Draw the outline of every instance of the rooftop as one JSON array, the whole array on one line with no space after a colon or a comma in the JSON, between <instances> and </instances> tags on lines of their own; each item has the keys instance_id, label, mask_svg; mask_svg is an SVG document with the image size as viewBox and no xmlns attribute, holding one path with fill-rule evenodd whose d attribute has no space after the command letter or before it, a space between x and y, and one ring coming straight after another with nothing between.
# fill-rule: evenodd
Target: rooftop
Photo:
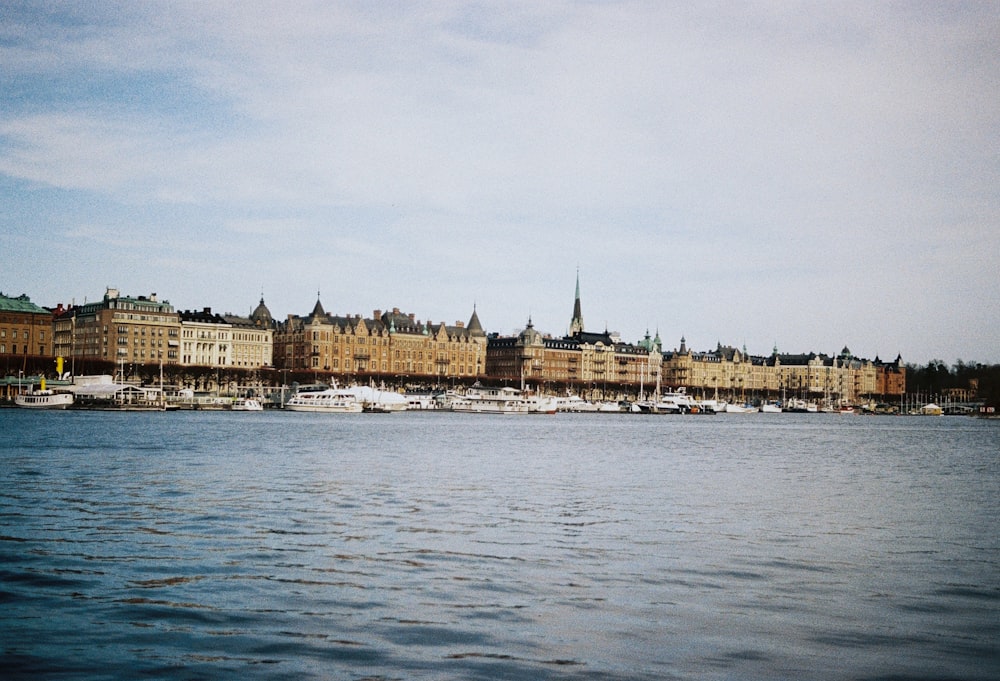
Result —
<instances>
[{"instance_id":1,"label":"rooftop","mask_svg":"<svg viewBox=\"0 0 1000 681\"><path fill-rule=\"evenodd\" d=\"M50 311L31 302L28 296L23 294L17 297L9 297L0 292L0 311L17 312L40 314L51 314Z\"/></svg>"}]
</instances>

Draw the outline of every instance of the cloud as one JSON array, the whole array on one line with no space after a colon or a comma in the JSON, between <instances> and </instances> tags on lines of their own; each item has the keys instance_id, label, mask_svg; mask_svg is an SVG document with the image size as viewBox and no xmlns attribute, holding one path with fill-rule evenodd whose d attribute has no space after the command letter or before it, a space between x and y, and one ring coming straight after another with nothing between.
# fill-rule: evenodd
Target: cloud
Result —
<instances>
[{"instance_id":1,"label":"cloud","mask_svg":"<svg viewBox=\"0 0 1000 681\"><path fill-rule=\"evenodd\" d=\"M357 297L426 296L427 306L465 306L472 297L485 302L479 313L506 328L523 323L528 308L559 333L567 317L566 284L580 264L601 317L633 338L659 323L671 337L685 332L733 343L727 332L762 340L764 352L782 334L804 344L827 342L822 331L892 336L889 345L904 347L917 333L909 309L932 319L928 339L959 319L968 290L999 294L992 254L997 252L1000 48L996 7L988 5L698 5L652 2L453 3L171 3L170 8L132 3L13 8L0 28L1 85L7 110L0 124L0 172L18 192L19 219L91 244L99 226L128 224L134 239L169 245L183 259L200 248L222 248L233 279L241 267L294 271L296 257L310 257L309 267L336 267L337 279L364 281ZM380 265L399 278L372 284L371 270ZM994 310L982 326L1000 324Z\"/></svg>"}]
</instances>

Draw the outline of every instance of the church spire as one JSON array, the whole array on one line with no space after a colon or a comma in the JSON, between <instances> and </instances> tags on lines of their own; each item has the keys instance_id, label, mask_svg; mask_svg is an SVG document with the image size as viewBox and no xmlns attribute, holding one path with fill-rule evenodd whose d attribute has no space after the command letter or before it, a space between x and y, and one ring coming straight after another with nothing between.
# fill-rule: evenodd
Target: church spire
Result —
<instances>
[{"instance_id":1,"label":"church spire","mask_svg":"<svg viewBox=\"0 0 1000 681\"><path fill-rule=\"evenodd\" d=\"M583 332L584 326L580 296L579 269L577 269L575 299L572 319L570 324L569 335L573 336Z\"/></svg>"}]
</instances>

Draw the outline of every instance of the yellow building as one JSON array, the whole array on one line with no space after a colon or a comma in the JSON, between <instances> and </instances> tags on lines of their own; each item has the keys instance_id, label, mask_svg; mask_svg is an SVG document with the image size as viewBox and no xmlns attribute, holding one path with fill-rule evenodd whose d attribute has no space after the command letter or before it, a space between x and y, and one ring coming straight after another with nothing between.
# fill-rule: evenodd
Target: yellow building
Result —
<instances>
[{"instance_id":1,"label":"yellow building","mask_svg":"<svg viewBox=\"0 0 1000 681\"><path fill-rule=\"evenodd\" d=\"M273 347L274 321L269 310L261 297L259 304L251 313L249 317L227 314L222 316L232 326L231 343L232 365L237 368L260 368L273 366Z\"/></svg>"},{"instance_id":2,"label":"yellow building","mask_svg":"<svg viewBox=\"0 0 1000 681\"><path fill-rule=\"evenodd\" d=\"M761 399L798 398L832 406L844 403L854 404L880 393L879 371L874 362L854 357L846 347L835 357L815 353L801 354L779 354L776 350L768 357L750 356L746 351L720 345L712 352L691 352L682 337L680 349L664 354L663 380L666 385L685 388L698 397L743 401Z\"/></svg>"},{"instance_id":3,"label":"yellow building","mask_svg":"<svg viewBox=\"0 0 1000 681\"><path fill-rule=\"evenodd\" d=\"M371 318L365 319L358 315L339 316L326 313L318 299L312 312L306 316L289 315L286 321L277 326L274 336L274 363L276 368L299 372L312 372L317 378L329 376L346 382L368 380L402 382L409 380L444 382L451 379L474 379L482 375L485 366L486 336L474 309L468 325L457 321L454 325L426 323L395 308L391 312L374 311Z\"/></svg>"}]
</instances>

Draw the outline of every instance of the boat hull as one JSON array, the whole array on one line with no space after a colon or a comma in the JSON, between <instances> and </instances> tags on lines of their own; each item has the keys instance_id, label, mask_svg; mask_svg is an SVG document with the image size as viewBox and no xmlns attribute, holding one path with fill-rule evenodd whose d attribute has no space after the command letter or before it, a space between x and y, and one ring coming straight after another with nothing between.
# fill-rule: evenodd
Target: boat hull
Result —
<instances>
[{"instance_id":1,"label":"boat hull","mask_svg":"<svg viewBox=\"0 0 1000 681\"><path fill-rule=\"evenodd\" d=\"M29 393L15 396L15 405L20 408L50 410L61 410L66 409L72 406L74 401L72 393L49 393L45 394L35 393Z\"/></svg>"},{"instance_id":2,"label":"boat hull","mask_svg":"<svg viewBox=\"0 0 1000 681\"><path fill-rule=\"evenodd\" d=\"M291 411L319 413L361 413L363 409L363 404L355 398L353 394L342 391L332 390L300 393L294 396L286 403L284 408Z\"/></svg>"}]
</instances>

